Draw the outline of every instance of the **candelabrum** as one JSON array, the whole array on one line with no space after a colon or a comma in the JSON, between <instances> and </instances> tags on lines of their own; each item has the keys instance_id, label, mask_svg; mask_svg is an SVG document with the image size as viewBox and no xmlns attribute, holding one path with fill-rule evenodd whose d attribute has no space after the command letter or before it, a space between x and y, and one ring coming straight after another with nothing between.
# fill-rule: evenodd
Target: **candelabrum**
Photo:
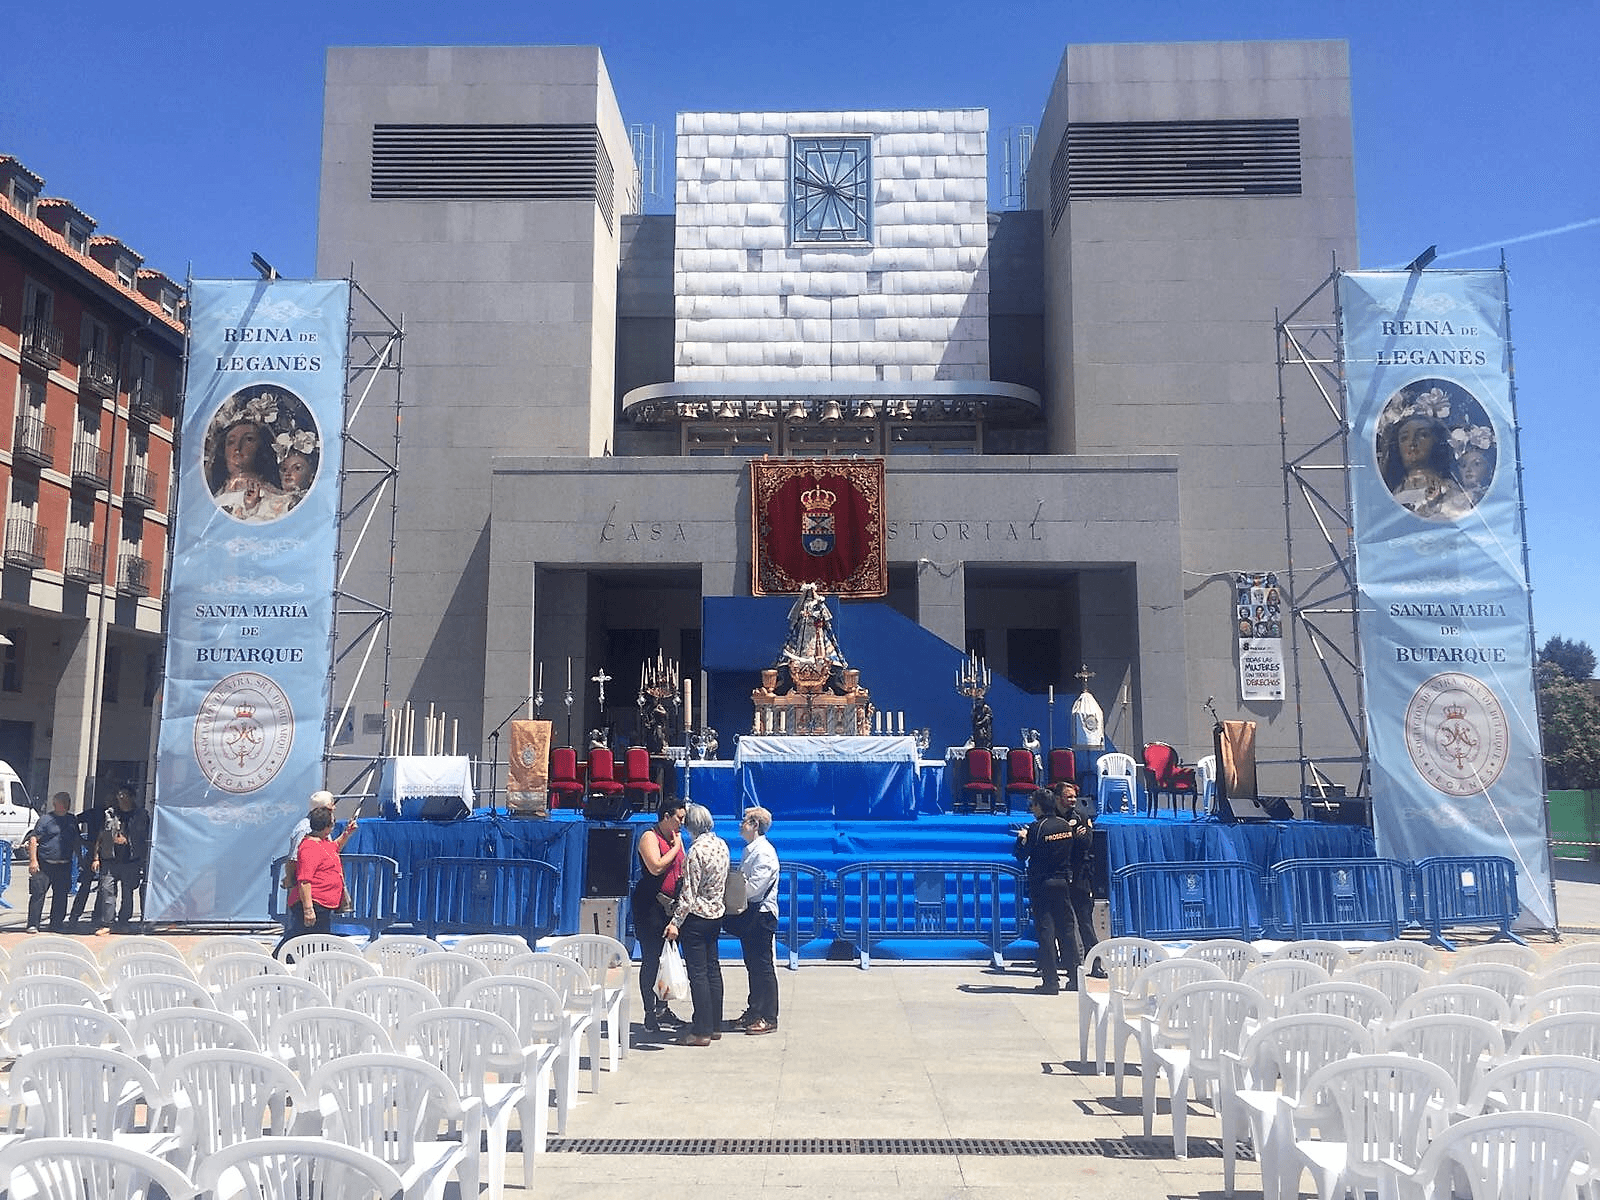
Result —
<instances>
[{"instance_id":1,"label":"candelabrum","mask_svg":"<svg viewBox=\"0 0 1600 1200\"><path fill-rule=\"evenodd\" d=\"M912 730L919 757L925 757L931 741L931 728L924 727Z\"/></svg>"},{"instance_id":2,"label":"candelabrum","mask_svg":"<svg viewBox=\"0 0 1600 1200\"><path fill-rule=\"evenodd\" d=\"M992 677L984 659L973 651L955 672L955 688L959 694L975 701L983 698L990 686Z\"/></svg>"}]
</instances>

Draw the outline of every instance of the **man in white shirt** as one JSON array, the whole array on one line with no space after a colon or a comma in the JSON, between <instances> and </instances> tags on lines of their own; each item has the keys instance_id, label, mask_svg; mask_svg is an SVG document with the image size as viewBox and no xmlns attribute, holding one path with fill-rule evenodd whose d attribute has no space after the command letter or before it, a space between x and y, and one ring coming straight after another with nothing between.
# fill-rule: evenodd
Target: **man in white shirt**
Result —
<instances>
[{"instance_id":1,"label":"man in white shirt","mask_svg":"<svg viewBox=\"0 0 1600 1200\"><path fill-rule=\"evenodd\" d=\"M749 981L749 993L746 1010L732 1025L749 1035L761 1035L776 1031L778 1023L778 989L774 958L774 941L778 915L777 890L780 863L777 853L766 837L772 823L772 813L761 806L744 810L739 832L747 844L739 867L744 878L748 903L744 912L725 923L739 939Z\"/></svg>"}]
</instances>

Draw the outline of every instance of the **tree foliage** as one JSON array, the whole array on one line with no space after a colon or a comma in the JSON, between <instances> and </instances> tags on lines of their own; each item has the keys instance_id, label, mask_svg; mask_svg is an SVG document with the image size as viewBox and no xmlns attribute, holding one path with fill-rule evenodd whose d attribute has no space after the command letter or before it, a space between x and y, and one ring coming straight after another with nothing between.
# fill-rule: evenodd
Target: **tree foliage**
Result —
<instances>
[{"instance_id":1,"label":"tree foliage","mask_svg":"<svg viewBox=\"0 0 1600 1200\"><path fill-rule=\"evenodd\" d=\"M1548 787L1553 790L1570 789L1600 789L1600 700L1587 682L1546 667L1539 672L1539 712Z\"/></svg>"},{"instance_id":2,"label":"tree foliage","mask_svg":"<svg viewBox=\"0 0 1600 1200\"><path fill-rule=\"evenodd\" d=\"M1579 640L1569 640L1559 636L1551 636L1540 651L1539 658L1541 663L1547 662L1553 664L1566 676L1575 680L1586 680L1592 677L1596 666L1596 654L1586 642Z\"/></svg>"}]
</instances>

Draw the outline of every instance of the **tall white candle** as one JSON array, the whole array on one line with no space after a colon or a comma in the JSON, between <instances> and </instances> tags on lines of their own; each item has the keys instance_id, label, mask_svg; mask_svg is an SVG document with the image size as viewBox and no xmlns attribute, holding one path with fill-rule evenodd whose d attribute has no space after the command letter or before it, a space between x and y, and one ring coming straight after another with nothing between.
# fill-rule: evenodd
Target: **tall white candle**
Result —
<instances>
[{"instance_id":1,"label":"tall white candle","mask_svg":"<svg viewBox=\"0 0 1600 1200\"><path fill-rule=\"evenodd\" d=\"M567 691L571 692L572 682L572 659L568 655L567 662L567 670L566 685Z\"/></svg>"},{"instance_id":2,"label":"tall white candle","mask_svg":"<svg viewBox=\"0 0 1600 1200\"><path fill-rule=\"evenodd\" d=\"M700 673L700 725L701 729L708 728L708 679L707 674L703 669Z\"/></svg>"},{"instance_id":3,"label":"tall white candle","mask_svg":"<svg viewBox=\"0 0 1600 1200\"><path fill-rule=\"evenodd\" d=\"M692 680L683 680L682 684L684 729L686 733L693 726L692 685Z\"/></svg>"},{"instance_id":4,"label":"tall white candle","mask_svg":"<svg viewBox=\"0 0 1600 1200\"><path fill-rule=\"evenodd\" d=\"M899 735L904 735L905 729L904 714L903 710L897 713L897 731Z\"/></svg>"}]
</instances>

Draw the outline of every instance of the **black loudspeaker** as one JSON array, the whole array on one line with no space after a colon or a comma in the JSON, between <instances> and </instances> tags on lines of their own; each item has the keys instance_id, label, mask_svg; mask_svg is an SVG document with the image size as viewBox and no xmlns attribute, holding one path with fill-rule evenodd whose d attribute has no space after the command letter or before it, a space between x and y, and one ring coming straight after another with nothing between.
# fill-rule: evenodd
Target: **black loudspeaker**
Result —
<instances>
[{"instance_id":1,"label":"black loudspeaker","mask_svg":"<svg viewBox=\"0 0 1600 1200\"><path fill-rule=\"evenodd\" d=\"M587 863L583 893L585 897L619 898L626 895L628 891L633 832L629 827L590 826L587 831Z\"/></svg>"},{"instance_id":2,"label":"black loudspeaker","mask_svg":"<svg viewBox=\"0 0 1600 1200\"><path fill-rule=\"evenodd\" d=\"M407 796L396 804L392 802L386 805L385 817L412 820L453 821L467 818L469 813L465 803L459 795L436 795L432 796Z\"/></svg>"}]
</instances>

